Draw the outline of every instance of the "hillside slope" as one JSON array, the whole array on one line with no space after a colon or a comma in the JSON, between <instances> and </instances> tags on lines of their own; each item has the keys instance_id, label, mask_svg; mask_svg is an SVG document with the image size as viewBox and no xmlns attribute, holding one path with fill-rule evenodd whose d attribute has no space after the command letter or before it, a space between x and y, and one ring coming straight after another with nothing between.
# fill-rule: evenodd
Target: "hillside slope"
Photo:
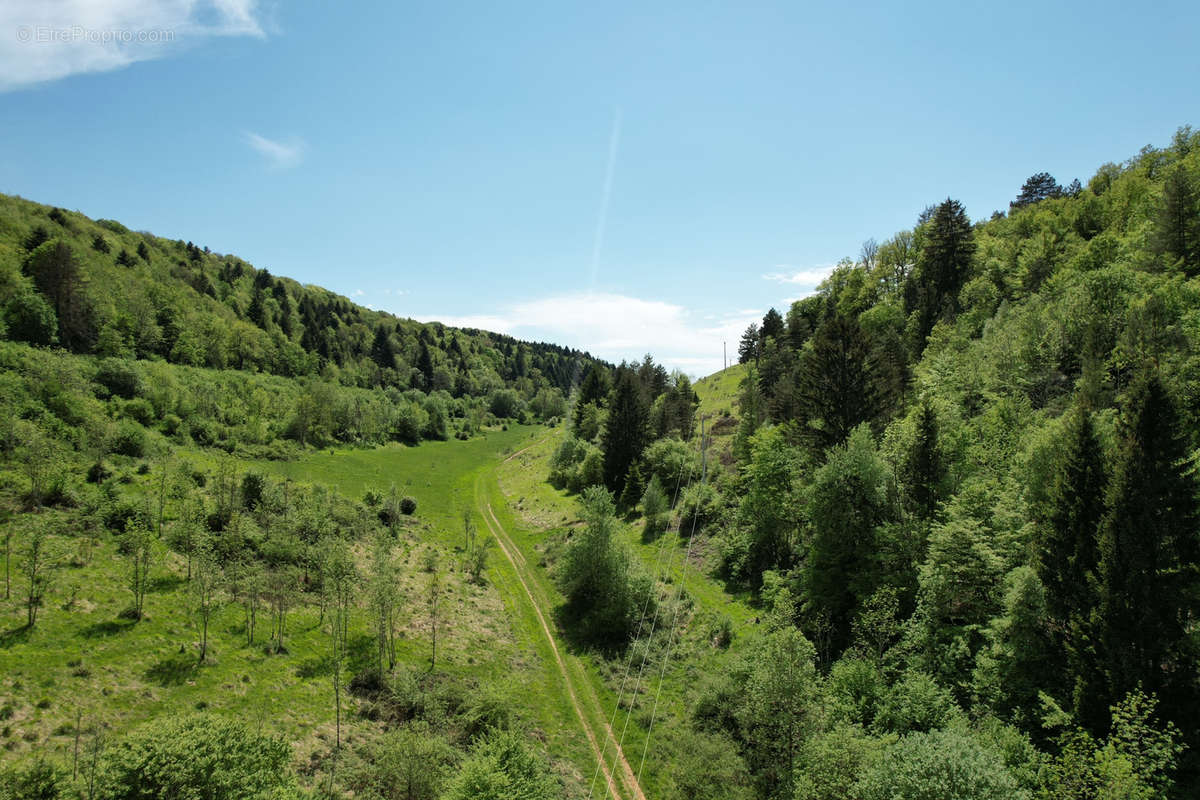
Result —
<instances>
[{"instance_id":1,"label":"hillside slope","mask_svg":"<svg viewBox=\"0 0 1200 800\"><path fill-rule=\"evenodd\" d=\"M554 345L521 342L500 334L421 323L370 310L319 287L276 276L231 255L129 229L114 220L102 220L0 194L0 302L8 337L36 344L57 344L79 354L164 360L184 365L268 372L284 376L320 375L349 386L444 391L455 397L486 395L509 386L531 401L544 389L566 393L592 360L588 354Z\"/></svg>"}]
</instances>

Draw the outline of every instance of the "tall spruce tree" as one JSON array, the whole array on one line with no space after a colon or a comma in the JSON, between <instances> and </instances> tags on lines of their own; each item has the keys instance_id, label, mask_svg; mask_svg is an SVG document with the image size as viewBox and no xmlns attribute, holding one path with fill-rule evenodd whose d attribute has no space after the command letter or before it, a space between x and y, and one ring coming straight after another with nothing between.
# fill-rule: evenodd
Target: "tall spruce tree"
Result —
<instances>
[{"instance_id":1,"label":"tall spruce tree","mask_svg":"<svg viewBox=\"0 0 1200 800\"><path fill-rule=\"evenodd\" d=\"M1048 495L1046 519L1039 527L1037 543L1037 570L1046 590L1047 611L1061 633L1066 631L1070 619L1087 616L1096 603L1093 581L1099 558L1098 543L1099 528L1103 515L1107 478L1103 452L1089 410L1078 408L1069 415L1059 453L1059 458Z\"/></svg>"},{"instance_id":2,"label":"tall spruce tree","mask_svg":"<svg viewBox=\"0 0 1200 800\"><path fill-rule=\"evenodd\" d=\"M782 340L786 329L783 318L777 310L772 307L768 311L763 318L759 333L763 344L770 340L774 340L783 345Z\"/></svg>"},{"instance_id":3,"label":"tall spruce tree","mask_svg":"<svg viewBox=\"0 0 1200 800\"><path fill-rule=\"evenodd\" d=\"M593 363L588 368L584 376L577 394L573 411L573 425L577 430L583 421L586 410L589 405L598 407L604 405L609 389L609 384L607 376L602 367Z\"/></svg>"},{"instance_id":4,"label":"tall spruce tree","mask_svg":"<svg viewBox=\"0 0 1200 800\"><path fill-rule=\"evenodd\" d=\"M976 247L970 222L961 203L948 198L934 209L925 226L925 242L917 268L907 279L905 289L905 311L913 317L911 349L914 355L919 355L931 330L939 319L953 317L959 311L958 294L965 281Z\"/></svg>"},{"instance_id":5,"label":"tall spruce tree","mask_svg":"<svg viewBox=\"0 0 1200 800\"><path fill-rule=\"evenodd\" d=\"M433 389L433 378L434 370L431 352L425 340L421 339L417 363L417 367L422 377L423 387L427 392Z\"/></svg>"},{"instance_id":6,"label":"tall spruce tree","mask_svg":"<svg viewBox=\"0 0 1200 800\"><path fill-rule=\"evenodd\" d=\"M861 423L873 421L877 413L874 386L872 379L869 347L857 320L849 316L834 314L824 320L812 338L811 348L804 352L796 372L797 380L794 400L803 426L802 432L811 448L818 453L830 446L843 442L853 429Z\"/></svg>"},{"instance_id":7,"label":"tall spruce tree","mask_svg":"<svg viewBox=\"0 0 1200 800\"><path fill-rule=\"evenodd\" d=\"M393 369L395 366L394 351L387 326L380 324L376 328L370 352L371 359L382 369Z\"/></svg>"},{"instance_id":8,"label":"tall spruce tree","mask_svg":"<svg viewBox=\"0 0 1200 800\"><path fill-rule=\"evenodd\" d=\"M1108 494L1108 510L1101 525L1100 546L1098 635L1107 681L1107 697L1090 699L1091 703L1110 705L1139 687L1162 698L1166 713L1187 728L1196 716L1194 663L1188 651L1198 600L1197 484L1185 461L1189 454L1184 438L1180 435L1176 407L1156 374L1143 374L1133 382L1126 407L1124 438Z\"/></svg>"},{"instance_id":9,"label":"tall spruce tree","mask_svg":"<svg viewBox=\"0 0 1200 800\"><path fill-rule=\"evenodd\" d=\"M1178 260L1187 276L1193 276L1200 272L1200 193L1186 168L1182 164L1177 166L1166 175L1163 185L1163 191L1152 237L1152 244L1157 252Z\"/></svg>"},{"instance_id":10,"label":"tall spruce tree","mask_svg":"<svg viewBox=\"0 0 1200 800\"><path fill-rule=\"evenodd\" d=\"M946 467L939 441L939 431L936 413L928 397L923 397L917 411L915 434L907 452L902 471L909 502L918 518L925 521L933 520L943 493L946 476Z\"/></svg>"},{"instance_id":11,"label":"tall spruce tree","mask_svg":"<svg viewBox=\"0 0 1200 800\"><path fill-rule=\"evenodd\" d=\"M757 363L759 355L760 343L759 328L757 324L751 323L744 332L740 340L738 348L739 364L743 364L753 361Z\"/></svg>"},{"instance_id":12,"label":"tall spruce tree","mask_svg":"<svg viewBox=\"0 0 1200 800\"><path fill-rule=\"evenodd\" d=\"M1046 513L1037 530L1035 565L1044 588L1052 645L1045 686L1073 705L1080 721L1090 729L1101 729L1106 723L1106 707L1089 705L1088 698L1102 693L1103 673L1097 669L1094 621L1097 609L1096 574L1099 559L1098 534L1104 513L1107 478L1104 456L1089 410L1078 406L1069 416L1061 445L1059 458L1048 494Z\"/></svg>"},{"instance_id":13,"label":"tall spruce tree","mask_svg":"<svg viewBox=\"0 0 1200 800\"><path fill-rule=\"evenodd\" d=\"M608 416L602 438L602 445L604 453L604 483L616 496L620 496L631 465L639 458L647 442L649 416L643 393L635 372L628 368L621 368L618 373L611 396Z\"/></svg>"}]
</instances>

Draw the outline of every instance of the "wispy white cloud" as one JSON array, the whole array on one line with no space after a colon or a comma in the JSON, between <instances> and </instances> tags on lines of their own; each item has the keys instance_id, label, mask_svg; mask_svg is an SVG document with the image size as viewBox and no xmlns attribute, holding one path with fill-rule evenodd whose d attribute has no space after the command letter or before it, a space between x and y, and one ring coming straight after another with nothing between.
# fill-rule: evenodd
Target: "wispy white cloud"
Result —
<instances>
[{"instance_id":1,"label":"wispy white cloud","mask_svg":"<svg viewBox=\"0 0 1200 800\"><path fill-rule=\"evenodd\" d=\"M746 310L714 319L671 303L609 293L576 293L546 297L518 303L493 314L458 316L424 316L419 318L455 326L477 328L509 334L520 338L547 340L586 350L597 356L613 361L639 358L649 350L663 365L697 376L710 374L722 368L722 344L727 343L731 360L736 360L737 342L748 324L761 318L763 310Z\"/></svg>"},{"instance_id":2,"label":"wispy white cloud","mask_svg":"<svg viewBox=\"0 0 1200 800\"><path fill-rule=\"evenodd\" d=\"M0 6L0 92L24 88L79 74L112 71L140 61L152 60L209 37L246 36L264 38L264 22L258 0L5 0Z\"/></svg>"},{"instance_id":3,"label":"wispy white cloud","mask_svg":"<svg viewBox=\"0 0 1200 800\"><path fill-rule=\"evenodd\" d=\"M244 135L247 142L251 147L262 155L273 165L280 168L288 168L297 165L304 154L304 145L302 141L293 139L286 142L270 139L253 132L247 131Z\"/></svg>"},{"instance_id":4,"label":"wispy white cloud","mask_svg":"<svg viewBox=\"0 0 1200 800\"><path fill-rule=\"evenodd\" d=\"M797 268L791 265L781 264L775 267L776 271L762 275L763 279L784 284L815 288L831 274L837 265L831 264L805 268Z\"/></svg>"}]
</instances>

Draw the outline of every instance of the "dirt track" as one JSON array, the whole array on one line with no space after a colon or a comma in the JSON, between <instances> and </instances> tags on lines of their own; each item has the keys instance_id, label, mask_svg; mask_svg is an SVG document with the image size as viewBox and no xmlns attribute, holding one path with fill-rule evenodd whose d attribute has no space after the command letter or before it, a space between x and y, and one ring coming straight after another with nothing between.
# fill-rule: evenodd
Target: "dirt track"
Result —
<instances>
[{"instance_id":1,"label":"dirt track","mask_svg":"<svg viewBox=\"0 0 1200 800\"><path fill-rule=\"evenodd\" d=\"M524 555L508 535L494 513L491 504L487 503L486 507L481 506L478 510L514 571L549 643L572 705L606 781L609 796L618 800L629 798L636 800L647 800L636 777L606 719L603 724L608 742L602 750L599 740L580 703L579 692L586 692L591 705L598 708L599 703L591 686L577 687L560 650L552 629L547 622L546 614L550 609L543 609L527 581L525 573L530 569ZM608 750L608 744L612 745L618 761L625 792L618 791L618 785L602 754ZM519 455L519 451L508 458Z\"/></svg>"}]
</instances>

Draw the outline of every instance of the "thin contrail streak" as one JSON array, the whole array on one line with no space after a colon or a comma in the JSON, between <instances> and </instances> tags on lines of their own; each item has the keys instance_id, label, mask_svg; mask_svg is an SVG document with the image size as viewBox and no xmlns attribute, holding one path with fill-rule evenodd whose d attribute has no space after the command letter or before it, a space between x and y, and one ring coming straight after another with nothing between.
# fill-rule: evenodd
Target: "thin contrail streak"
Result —
<instances>
[{"instance_id":1,"label":"thin contrail streak","mask_svg":"<svg viewBox=\"0 0 1200 800\"><path fill-rule=\"evenodd\" d=\"M593 244L591 260L591 278L588 289L592 291L595 287L603 241L605 233L607 216L612 187L615 164L620 135L622 114L619 106L615 111L610 137L607 165L602 193L601 204Z\"/></svg>"}]
</instances>

